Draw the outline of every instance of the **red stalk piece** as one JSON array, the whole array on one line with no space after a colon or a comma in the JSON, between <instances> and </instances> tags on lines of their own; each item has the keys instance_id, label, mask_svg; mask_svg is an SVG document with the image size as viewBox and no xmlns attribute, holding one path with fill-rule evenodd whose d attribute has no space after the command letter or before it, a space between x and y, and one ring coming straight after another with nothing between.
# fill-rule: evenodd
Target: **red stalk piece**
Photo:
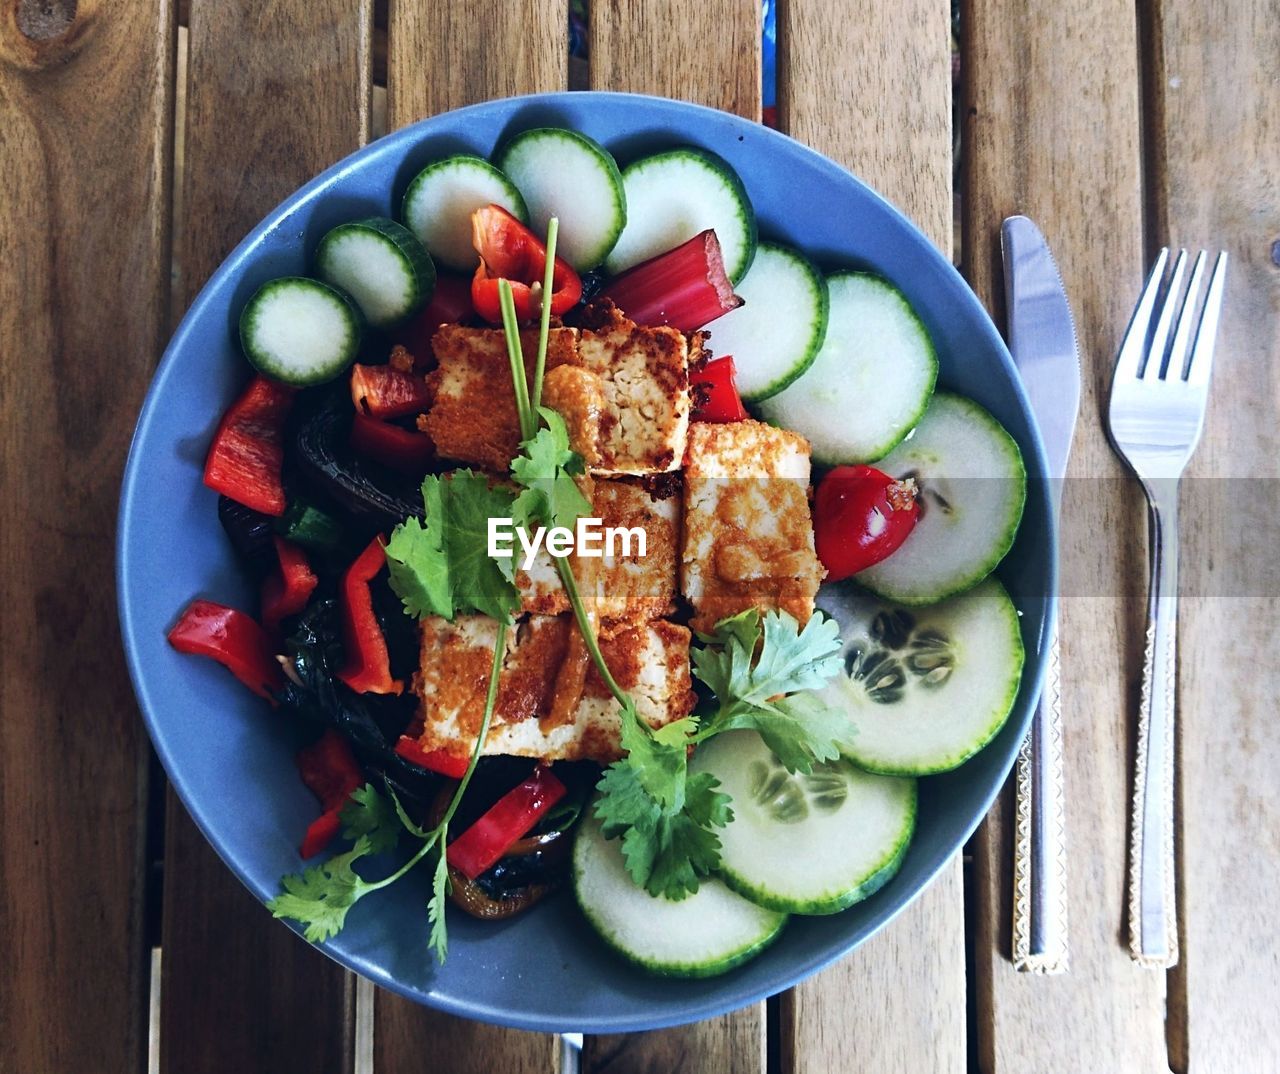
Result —
<instances>
[{"instance_id":1,"label":"red stalk piece","mask_svg":"<svg viewBox=\"0 0 1280 1074\"><path fill-rule=\"evenodd\" d=\"M670 326L685 332L694 331L744 303L735 293L725 270L719 242L713 230L707 229L680 246L631 268L606 285L603 293L635 323L648 326Z\"/></svg>"}]
</instances>

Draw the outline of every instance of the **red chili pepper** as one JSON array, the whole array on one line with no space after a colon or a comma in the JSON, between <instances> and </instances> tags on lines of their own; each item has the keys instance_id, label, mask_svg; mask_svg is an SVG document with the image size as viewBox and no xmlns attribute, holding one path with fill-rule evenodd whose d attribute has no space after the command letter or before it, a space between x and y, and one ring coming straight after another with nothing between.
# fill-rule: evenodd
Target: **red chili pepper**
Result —
<instances>
[{"instance_id":1,"label":"red chili pepper","mask_svg":"<svg viewBox=\"0 0 1280 1074\"><path fill-rule=\"evenodd\" d=\"M498 280L505 277L511 285L517 320L528 320L541 315L541 293L546 267L546 247L535 234L499 205L489 205L472 213L473 243L481 259L471 285L471 299L476 312L488 322L498 324L502 322ZM560 257L556 257L550 306L552 315L562 315L578 303L582 293L581 280L571 266Z\"/></svg>"},{"instance_id":2,"label":"red chili pepper","mask_svg":"<svg viewBox=\"0 0 1280 1074\"><path fill-rule=\"evenodd\" d=\"M357 412L354 418L350 435L350 444L357 453L403 473L420 477L436 457L433 441L423 432L406 429Z\"/></svg>"},{"instance_id":3,"label":"red chili pepper","mask_svg":"<svg viewBox=\"0 0 1280 1074\"><path fill-rule=\"evenodd\" d=\"M284 618L301 613L319 581L311 569L303 549L279 536L274 536L273 541L280 570L263 581L261 593L262 623L269 632L276 632Z\"/></svg>"},{"instance_id":4,"label":"red chili pepper","mask_svg":"<svg viewBox=\"0 0 1280 1074\"><path fill-rule=\"evenodd\" d=\"M171 645L180 652L210 657L227 667L240 681L260 696L272 700L272 691L283 685L283 672L274 657L273 643L259 624L248 615L235 609L199 598L189 605L167 636Z\"/></svg>"},{"instance_id":5,"label":"red chili pepper","mask_svg":"<svg viewBox=\"0 0 1280 1074\"><path fill-rule=\"evenodd\" d=\"M356 363L352 368L350 384L352 399L357 413L364 413L379 419L390 419L419 414L429 409L430 397L425 378L419 374L399 369L389 365L363 365Z\"/></svg>"},{"instance_id":6,"label":"red chili pepper","mask_svg":"<svg viewBox=\"0 0 1280 1074\"><path fill-rule=\"evenodd\" d=\"M919 516L914 483L895 479L872 466L839 466L827 474L817 488L814 504L815 549L819 558L828 571L828 580L844 579L886 558L907 539Z\"/></svg>"},{"instance_id":7,"label":"red chili pepper","mask_svg":"<svg viewBox=\"0 0 1280 1074\"><path fill-rule=\"evenodd\" d=\"M396 754L416 765L454 779L461 779L469 766L470 756L456 754L443 749L425 750L417 740L408 736L401 736L393 750Z\"/></svg>"},{"instance_id":8,"label":"red chili pepper","mask_svg":"<svg viewBox=\"0 0 1280 1074\"><path fill-rule=\"evenodd\" d=\"M458 869L472 880L491 867L566 793L566 788L548 767L539 765L527 780L507 793L470 827L448 846L446 854L449 865Z\"/></svg>"},{"instance_id":9,"label":"red chili pepper","mask_svg":"<svg viewBox=\"0 0 1280 1074\"><path fill-rule=\"evenodd\" d=\"M474 314L471 296L471 280L464 277L441 275L437 277L431 300L426 307L400 330L396 337L413 357L415 368L421 369L435 365L431 341L438 328L443 324L459 323L470 319Z\"/></svg>"},{"instance_id":10,"label":"red chili pepper","mask_svg":"<svg viewBox=\"0 0 1280 1074\"><path fill-rule=\"evenodd\" d=\"M344 665L337 673L337 677L357 693L400 694L403 689L403 682L391 679L389 654L386 642L374 613L369 583L386 564L381 539L376 537L352 564L343 576L340 590L344 647L346 656Z\"/></svg>"},{"instance_id":11,"label":"red chili pepper","mask_svg":"<svg viewBox=\"0 0 1280 1074\"><path fill-rule=\"evenodd\" d=\"M695 401L691 420L710 423L727 423L745 420L748 416L735 384L736 372L732 356L725 356L713 360L690 374L690 388Z\"/></svg>"},{"instance_id":12,"label":"red chili pepper","mask_svg":"<svg viewBox=\"0 0 1280 1074\"><path fill-rule=\"evenodd\" d=\"M284 450L284 428L295 395L292 389L258 374L224 415L214 436L206 462L203 481L208 487L243 505L272 516L281 516L287 504L281 476Z\"/></svg>"},{"instance_id":13,"label":"red chili pepper","mask_svg":"<svg viewBox=\"0 0 1280 1074\"><path fill-rule=\"evenodd\" d=\"M321 738L298 753L296 760L303 782L320 801L323 811L309 826L302 842L300 853L303 858L310 858L324 850L338 833L340 826L340 813L351 793L364 783L364 775L346 739L334 729L326 729Z\"/></svg>"}]
</instances>

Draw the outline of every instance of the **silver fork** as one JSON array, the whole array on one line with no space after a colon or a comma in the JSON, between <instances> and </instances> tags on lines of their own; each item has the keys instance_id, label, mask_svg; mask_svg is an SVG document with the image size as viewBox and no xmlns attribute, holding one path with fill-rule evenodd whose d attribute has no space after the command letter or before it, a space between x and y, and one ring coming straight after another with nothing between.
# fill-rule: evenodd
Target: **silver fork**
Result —
<instances>
[{"instance_id":1,"label":"silver fork","mask_svg":"<svg viewBox=\"0 0 1280 1074\"><path fill-rule=\"evenodd\" d=\"M1146 283L1118 355L1110 397L1108 424L1112 444L1142 484L1149 506L1150 585L1133 801L1129 835L1129 946L1132 959L1148 967L1172 967L1178 960L1173 844L1176 642L1179 480L1199 440L1203 427L1214 348L1222 306L1227 254L1218 255L1202 310L1196 312L1207 260L1205 251L1197 256L1184 299L1181 289L1188 256L1185 250L1178 255L1167 287L1163 286L1169 251L1162 249Z\"/></svg>"}]
</instances>

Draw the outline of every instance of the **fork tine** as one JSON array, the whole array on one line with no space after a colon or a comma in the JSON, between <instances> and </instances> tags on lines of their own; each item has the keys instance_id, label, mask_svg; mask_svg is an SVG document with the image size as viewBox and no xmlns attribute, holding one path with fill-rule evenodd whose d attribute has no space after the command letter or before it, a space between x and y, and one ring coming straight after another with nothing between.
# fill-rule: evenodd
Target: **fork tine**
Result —
<instances>
[{"instance_id":1,"label":"fork tine","mask_svg":"<svg viewBox=\"0 0 1280 1074\"><path fill-rule=\"evenodd\" d=\"M1207 257L1206 252L1202 250L1197 257L1188 287L1185 299L1182 304L1169 353L1167 368L1178 378L1182 377L1193 332L1197 322L1197 305Z\"/></svg>"},{"instance_id":2,"label":"fork tine","mask_svg":"<svg viewBox=\"0 0 1280 1074\"><path fill-rule=\"evenodd\" d=\"M1155 300L1163 275L1169 252L1167 248L1162 248L1149 275L1119 350L1113 379L1118 382L1123 378L1137 378L1146 350L1146 342Z\"/></svg>"},{"instance_id":3,"label":"fork tine","mask_svg":"<svg viewBox=\"0 0 1280 1074\"><path fill-rule=\"evenodd\" d=\"M1228 255L1226 251L1222 251L1216 260L1188 367L1184 375L1191 386L1207 386L1209 381L1222 306Z\"/></svg>"},{"instance_id":4,"label":"fork tine","mask_svg":"<svg viewBox=\"0 0 1280 1074\"><path fill-rule=\"evenodd\" d=\"M1178 301L1187 260L1187 252L1184 248L1178 254L1159 312L1155 329L1143 363L1138 375L1143 379L1154 379L1163 375L1163 364L1175 313L1178 308Z\"/></svg>"}]
</instances>

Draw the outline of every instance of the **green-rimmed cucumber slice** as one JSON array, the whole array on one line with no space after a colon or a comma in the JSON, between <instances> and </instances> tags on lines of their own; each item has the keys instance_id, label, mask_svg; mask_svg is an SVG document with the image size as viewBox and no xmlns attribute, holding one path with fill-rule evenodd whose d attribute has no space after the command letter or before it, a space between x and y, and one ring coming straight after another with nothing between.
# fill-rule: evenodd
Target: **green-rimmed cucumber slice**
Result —
<instances>
[{"instance_id":1,"label":"green-rimmed cucumber slice","mask_svg":"<svg viewBox=\"0 0 1280 1074\"><path fill-rule=\"evenodd\" d=\"M826 584L820 591L817 605L840 623L846 672L824 689L821 699L847 713L851 731L841 749L856 765L874 772L899 775L923 775L949 770L961 764L988 743L1008 720L1020 683L1024 654L1016 609L999 581L990 577L974 589L927 609L887 604L847 582Z\"/></svg>"},{"instance_id":2,"label":"green-rimmed cucumber slice","mask_svg":"<svg viewBox=\"0 0 1280 1074\"><path fill-rule=\"evenodd\" d=\"M321 240L316 253L316 272L326 282L344 291L354 299L370 324L381 329L394 328L425 307L435 287L435 269L427 250L409 230L389 218L374 217L339 225L328 232Z\"/></svg>"},{"instance_id":3,"label":"green-rimmed cucumber slice","mask_svg":"<svg viewBox=\"0 0 1280 1074\"><path fill-rule=\"evenodd\" d=\"M918 489L919 520L905 541L891 556L854 576L858 583L885 599L907 604L930 604L975 586L995 568L1013 544L1026 496L1026 474L1019 447L1005 429L981 406L958 395L938 392L912 435L875 465L895 478L914 478Z\"/></svg>"},{"instance_id":4,"label":"green-rimmed cucumber slice","mask_svg":"<svg viewBox=\"0 0 1280 1074\"><path fill-rule=\"evenodd\" d=\"M680 901L654 897L635 884L624 867L619 840L605 840L593 807L588 809L579 825L572 854L575 895L587 919L609 946L633 963L661 976L700 978L718 975L752 958L776 939L786 921L786 915L761 907L732 892L718 878L703 879L697 892Z\"/></svg>"},{"instance_id":5,"label":"green-rimmed cucumber slice","mask_svg":"<svg viewBox=\"0 0 1280 1074\"><path fill-rule=\"evenodd\" d=\"M795 381L760 404L761 413L769 423L798 432L810 440L814 460L827 466L871 462L889 452L921 418L933 391L937 373L937 359L929 335L901 292L879 276L860 272L842 272L828 276L829 314L825 338L810 366Z\"/></svg>"},{"instance_id":6,"label":"green-rimmed cucumber slice","mask_svg":"<svg viewBox=\"0 0 1280 1074\"><path fill-rule=\"evenodd\" d=\"M721 874L730 888L754 902L781 912L828 914L841 910L877 891L897 872L914 830L917 798L915 780L866 774L844 760L815 766L812 774L789 773L755 731L732 731L718 735L698 748L691 763L692 770L709 772L719 779L722 791L731 796L734 818L720 835L722 846Z\"/></svg>"},{"instance_id":7,"label":"green-rimmed cucumber slice","mask_svg":"<svg viewBox=\"0 0 1280 1074\"><path fill-rule=\"evenodd\" d=\"M736 384L743 399L754 403L776 394L803 374L814 361L826 335L828 320L828 290L826 281L808 259L793 249L769 242L760 242L752 265L735 290L745 304L716 319L711 328L711 345L715 355L731 355L735 358Z\"/></svg>"},{"instance_id":8,"label":"green-rimmed cucumber slice","mask_svg":"<svg viewBox=\"0 0 1280 1074\"><path fill-rule=\"evenodd\" d=\"M402 204L402 216L405 224L441 264L460 272L474 272L479 259L472 243L471 215L477 209L490 204L501 205L524 223L529 219L521 193L508 177L486 160L472 155L456 155L429 165L416 176L407 189Z\"/></svg>"},{"instance_id":9,"label":"green-rimmed cucumber slice","mask_svg":"<svg viewBox=\"0 0 1280 1074\"><path fill-rule=\"evenodd\" d=\"M361 316L351 297L323 282L305 277L283 277L265 283L248 301L240 317L239 330L243 351L252 365L266 375L285 384L304 387L333 380L356 359L361 335Z\"/></svg>"},{"instance_id":10,"label":"green-rimmed cucumber slice","mask_svg":"<svg viewBox=\"0 0 1280 1074\"><path fill-rule=\"evenodd\" d=\"M707 229L714 229L721 248L726 272L735 284L745 276L757 249L757 227L754 211L741 181L730 165L716 154L696 147L681 147L635 161L622 171L628 221L605 263L611 276L678 246Z\"/></svg>"},{"instance_id":11,"label":"green-rimmed cucumber slice","mask_svg":"<svg viewBox=\"0 0 1280 1074\"><path fill-rule=\"evenodd\" d=\"M556 252L580 273L598 266L613 248L626 223L626 201L621 174L611 154L592 139L573 131L554 128L539 128L519 133L504 145L496 157L496 164L519 190L528 209L531 228L542 238L552 215L560 219Z\"/></svg>"}]
</instances>

